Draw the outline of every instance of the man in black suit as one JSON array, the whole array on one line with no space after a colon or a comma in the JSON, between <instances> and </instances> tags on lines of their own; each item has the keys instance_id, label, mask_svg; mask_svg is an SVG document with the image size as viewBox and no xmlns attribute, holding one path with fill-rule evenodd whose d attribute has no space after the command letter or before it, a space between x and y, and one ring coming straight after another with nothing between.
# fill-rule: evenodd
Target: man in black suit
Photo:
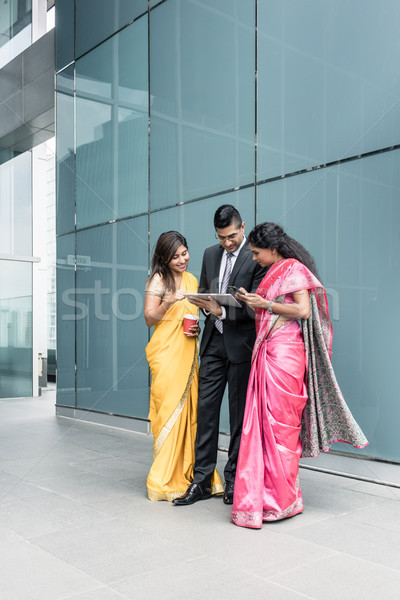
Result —
<instances>
[{"instance_id":1,"label":"man in black suit","mask_svg":"<svg viewBox=\"0 0 400 600\"><path fill-rule=\"evenodd\" d=\"M211 497L211 478L217 461L220 409L225 387L228 382L230 429L230 443L228 453L228 460L224 471L225 481L224 503L232 505L237 460L238 456L252 351L256 336L253 311L244 304L239 308L224 307L211 298L206 300L191 298L191 302L202 308L206 315L205 325L200 348L200 358L198 412L198 423L195 452L194 478L184 497L173 500L175 505L188 505ZM254 292L257 288L266 271L253 261L251 251L244 235L245 225L238 211L231 205L222 205L217 210L214 217L214 225L219 243L206 249L204 254L199 287L199 292L226 293L228 284Z\"/></svg>"}]
</instances>

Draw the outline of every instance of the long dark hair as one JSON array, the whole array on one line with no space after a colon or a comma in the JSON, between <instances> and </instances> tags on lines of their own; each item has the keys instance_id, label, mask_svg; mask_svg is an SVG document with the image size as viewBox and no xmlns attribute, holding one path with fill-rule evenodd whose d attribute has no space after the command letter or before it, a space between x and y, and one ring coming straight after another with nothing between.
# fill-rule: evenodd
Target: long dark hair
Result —
<instances>
[{"instance_id":1,"label":"long dark hair","mask_svg":"<svg viewBox=\"0 0 400 600\"><path fill-rule=\"evenodd\" d=\"M266 222L255 226L250 233L248 237L248 241L252 246L263 249L267 248L272 249L276 249L283 258L294 258L305 265L319 280L318 272L313 258L309 253L301 244L286 234L281 226L270 222Z\"/></svg>"},{"instance_id":2,"label":"long dark hair","mask_svg":"<svg viewBox=\"0 0 400 600\"><path fill-rule=\"evenodd\" d=\"M155 248L152 259L152 271L149 280L156 274L160 275L168 291L176 292L174 276L168 265L173 258L179 246L183 245L188 250L188 245L185 237L176 231L169 231L161 234L158 239Z\"/></svg>"}]
</instances>

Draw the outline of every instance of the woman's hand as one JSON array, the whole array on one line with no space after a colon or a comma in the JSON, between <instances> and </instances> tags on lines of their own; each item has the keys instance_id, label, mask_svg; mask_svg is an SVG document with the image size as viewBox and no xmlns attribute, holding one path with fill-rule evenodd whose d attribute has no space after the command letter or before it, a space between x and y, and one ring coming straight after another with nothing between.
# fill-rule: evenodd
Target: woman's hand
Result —
<instances>
[{"instance_id":1,"label":"woman's hand","mask_svg":"<svg viewBox=\"0 0 400 600\"><path fill-rule=\"evenodd\" d=\"M262 297L257 294L249 293L242 287L239 289L241 293L236 292L235 297L238 301L244 302L253 309L256 308L263 308L267 307L268 303Z\"/></svg>"},{"instance_id":2,"label":"woman's hand","mask_svg":"<svg viewBox=\"0 0 400 600\"><path fill-rule=\"evenodd\" d=\"M239 288L243 294L237 293L235 296L237 300L244 302L253 309L258 308L268 308L268 302L264 298L257 294L253 293L249 293L243 288Z\"/></svg>"},{"instance_id":3,"label":"woman's hand","mask_svg":"<svg viewBox=\"0 0 400 600\"><path fill-rule=\"evenodd\" d=\"M175 302L183 300L185 296L181 290L179 290L168 298L164 300L157 296L149 294L146 294L144 312L145 320L148 327L152 327L160 321L168 310Z\"/></svg>"},{"instance_id":4,"label":"woman's hand","mask_svg":"<svg viewBox=\"0 0 400 600\"><path fill-rule=\"evenodd\" d=\"M190 329L190 333L186 334L189 337L198 337L200 333L201 330L199 324L197 323L194 325L190 326L189 331Z\"/></svg>"},{"instance_id":5,"label":"woman's hand","mask_svg":"<svg viewBox=\"0 0 400 600\"><path fill-rule=\"evenodd\" d=\"M184 300L185 296L182 290L178 290L173 294L168 298L169 299L164 300L164 305L167 305L168 307L169 308L178 301Z\"/></svg>"}]
</instances>

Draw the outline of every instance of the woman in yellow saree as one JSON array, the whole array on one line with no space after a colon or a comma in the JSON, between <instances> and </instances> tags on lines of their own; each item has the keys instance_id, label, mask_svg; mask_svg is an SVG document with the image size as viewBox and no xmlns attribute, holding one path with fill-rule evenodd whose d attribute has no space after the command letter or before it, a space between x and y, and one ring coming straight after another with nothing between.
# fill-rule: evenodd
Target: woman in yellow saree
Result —
<instances>
[{"instance_id":1,"label":"woman in yellow saree","mask_svg":"<svg viewBox=\"0 0 400 600\"><path fill-rule=\"evenodd\" d=\"M198 336L200 329L198 325L192 326L189 335L183 332L183 321L185 314L198 315L198 308L190 303L183 292L197 293L198 284L195 277L186 271L189 255L186 239L179 232L171 231L161 234L157 242L152 261L152 273L146 285L145 309L144 311L146 323L149 327L155 326L153 334L146 348L146 354L152 377L149 417L154 437L153 454L153 463L147 479L148 499L153 500L172 500L185 494L193 478L194 453L197 423L198 371ZM211 491L216 494L223 493L222 482L215 470Z\"/></svg>"}]
</instances>

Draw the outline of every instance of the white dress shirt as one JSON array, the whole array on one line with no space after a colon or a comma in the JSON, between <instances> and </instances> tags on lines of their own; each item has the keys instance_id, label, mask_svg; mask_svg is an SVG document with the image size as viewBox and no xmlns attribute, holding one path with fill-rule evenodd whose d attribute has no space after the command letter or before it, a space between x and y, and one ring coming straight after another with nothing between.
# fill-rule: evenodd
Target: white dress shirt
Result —
<instances>
[{"instance_id":1,"label":"white dress shirt","mask_svg":"<svg viewBox=\"0 0 400 600\"><path fill-rule=\"evenodd\" d=\"M224 250L221 261L219 275L219 291L220 291L226 264L228 251ZM232 273L237 258L240 252L246 241L245 235L244 238L240 246L237 250L232 253L231 263L232 267ZM221 306L222 312L221 316L218 318L223 321L226 317L226 311L225 307Z\"/></svg>"}]
</instances>

